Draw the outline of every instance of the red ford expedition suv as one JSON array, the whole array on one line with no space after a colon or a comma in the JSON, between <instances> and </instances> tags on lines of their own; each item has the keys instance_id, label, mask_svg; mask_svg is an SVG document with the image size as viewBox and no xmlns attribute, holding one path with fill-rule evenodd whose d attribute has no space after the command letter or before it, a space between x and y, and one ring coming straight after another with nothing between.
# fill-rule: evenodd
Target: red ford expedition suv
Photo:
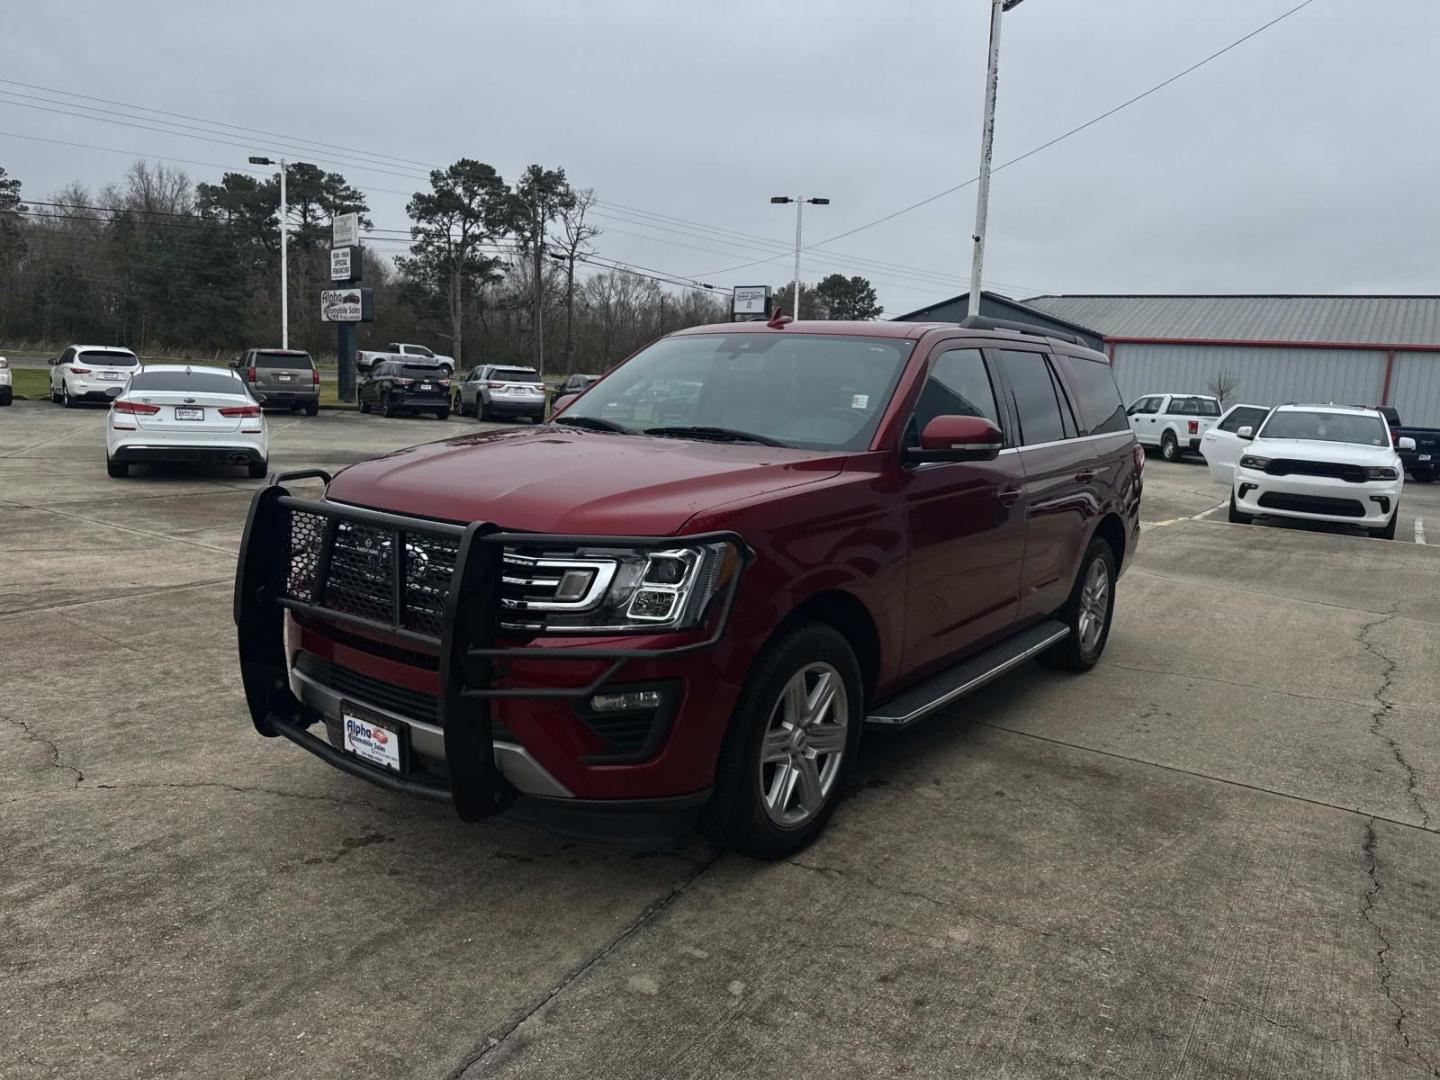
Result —
<instances>
[{"instance_id":1,"label":"red ford expedition suv","mask_svg":"<svg viewBox=\"0 0 1440 1080\"><path fill-rule=\"evenodd\" d=\"M246 527L234 598L244 684L254 725L263 736L285 736L342 770L392 789L450 802L467 822L507 810L575 835L621 831L650 838L684 836L697 814L719 843L761 858L783 857L814 839L834 809L865 724L901 727L1035 656L1077 672L1094 666L1107 642L1117 579L1136 543L1143 460L1105 356L1014 324L818 323L777 320L686 329L644 348L538 427L477 434L397 452L330 476L318 471L282 475L255 496ZM288 487L309 477L325 482L322 497L301 497Z\"/></svg>"}]
</instances>

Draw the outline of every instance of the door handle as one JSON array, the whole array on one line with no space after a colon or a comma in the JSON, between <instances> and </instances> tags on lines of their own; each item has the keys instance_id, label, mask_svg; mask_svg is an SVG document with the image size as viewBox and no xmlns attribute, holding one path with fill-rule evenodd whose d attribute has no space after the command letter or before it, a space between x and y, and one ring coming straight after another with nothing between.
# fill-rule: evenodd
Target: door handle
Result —
<instances>
[{"instance_id":1,"label":"door handle","mask_svg":"<svg viewBox=\"0 0 1440 1080\"><path fill-rule=\"evenodd\" d=\"M1019 499L1021 492L1019 488L1006 488L996 492L997 501L1004 506L1011 506Z\"/></svg>"}]
</instances>

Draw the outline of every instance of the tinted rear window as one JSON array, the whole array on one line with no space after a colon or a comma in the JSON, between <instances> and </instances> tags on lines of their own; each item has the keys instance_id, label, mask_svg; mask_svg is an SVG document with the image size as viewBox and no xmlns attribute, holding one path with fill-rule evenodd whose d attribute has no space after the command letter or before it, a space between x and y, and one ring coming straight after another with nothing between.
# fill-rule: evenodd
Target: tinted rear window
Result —
<instances>
[{"instance_id":1,"label":"tinted rear window","mask_svg":"<svg viewBox=\"0 0 1440 1080\"><path fill-rule=\"evenodd\" d=\"M139 362L132 353L107 350L86 350L79 353L72 363L87 363L115 367L134 367Z\"/></svg>"},{"instance_id":2,"label":"tinted rear window","mask_svg":"<svg viewBox=\"0 0 1440 1080\"><path fill-rule=\"evenodd\" d=\"M1059 441L1073 433L1067 432L1065 421L1045 356L1039 353L1004 350L1000 354L1020 423L1022 442L1027 445Z\"/></svg>"},{"instance_id":3,"label":"tinted rear window","mask_svg":"<svg viewBox=\"0 0 1440 1080\"><path fill-rule=\"evenodd\" d=\"M1221 415L1221 410L1218 402L1210 398L1192 397L1176 397L1171 400L1166 414L1173 414L1193 416L1212 416L1217 417Z\"/></svg>"},{"instance_id":4,"label":"tinted rear window","mask_svg":"<svg viewBox=\"0 0 1440 1080\"><path fill-rule=\"evenodd\" d=\"M241 380L231 375L214 372L171 372L142 372L131 378L130 391L178 392L208 394L230 394L249 395L245 385Z\"/></svg>"},{"instance_id":5,"label":"tinted rear window","mask_svg":"<svg viewBox=\"0 0 1440 1080\"><path fill-rule=\"evenodd\" d=\"M304 353L289 353L274 351L276 352L257 352L252 355L251 364L258 368L294 368L313 369L314 365L311 357Z\"/></svg>"},{"instance_id":6,"label":"tinted rear window","mask_svg":"<svg viewBox=\"0 0 1440 1080\"><path fill-rule=\"evenodd\" d=\"M443 377L443 373L437 365L418 365L404 364L395 373L407 377L415 377L423 379L434 379Z\"/></svg>"},{"instance_id":7,"label":"tinted rear window","mask_svg":"<svg viewBox=\"0 0 1440 1080\"><path fill-rule=\"evenodd\" d=\"M1062 361L1066 366L1087 434L1105 434L1129 430L1125 407L1109 364L1105 362L1081 357L1065 356Z\"/></svg>"},{"instance_id":8,"label":"tinted rear window","mask_svg":"<svg viewBox=\"0 0 1440 1080\"><path fill-rule=\"evenodd\" d=\"M538 375L534 369L516 368L496 368L489 375L490 379L499 381L532 382L538 381Z\"/></svg>"}]
</instances>

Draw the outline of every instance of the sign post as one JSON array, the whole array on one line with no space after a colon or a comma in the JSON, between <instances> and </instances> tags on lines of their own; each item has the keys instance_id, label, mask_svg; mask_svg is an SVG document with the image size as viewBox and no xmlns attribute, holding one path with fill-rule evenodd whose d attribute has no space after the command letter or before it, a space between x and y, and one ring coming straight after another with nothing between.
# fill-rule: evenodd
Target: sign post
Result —
<instances>
[{"instance_id":1,"label":"sign post","mask_svg":"<svg viewBox=\"0 0 1440 1080\"><path fill-rule=\"evenodd\" d=\"M334 322L337 327L337 361L338 397L342 402L353 403L356 399L355 359L357 341L356 323L374 321L372 290L355 287L363 276L363 250L360 246L359 213L335 215L332 222L332 242L330 254L330 279L332 284L348 286L321 291L321 313L323 321Z\"/></svg>"},{"instance_id":2,"label":"sign post","mask_svg":"<svg viewBox=\"0 0 1440 1080\"><path fill-rule=\"evenodd\" d=\"M768 320L771 310L772 297L770 285L763 286L738 286L733 288L732 297L732 321Z\"/></svg>"}]
</instances>

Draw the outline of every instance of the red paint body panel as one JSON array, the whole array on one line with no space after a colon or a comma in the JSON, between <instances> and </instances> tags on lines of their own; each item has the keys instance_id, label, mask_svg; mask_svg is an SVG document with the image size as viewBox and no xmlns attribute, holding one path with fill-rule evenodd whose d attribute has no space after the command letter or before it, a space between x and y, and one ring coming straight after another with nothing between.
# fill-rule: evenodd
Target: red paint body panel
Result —
<instances>
[{"instance_id":1,"label":"red paint body panel","mask_svg":"<svg viewBox=\"0 0 1440 1080\"><path fill-rule=\"evenodd\" d=\"M740 323L680 333L820 333L918 339L868 450L832 452L622 435L546 426L470 436L393 454L346 469L328 486L327 499L404 514L458 522L489 521L505 529L570 534L666 536L725 530L741 535L755 556L743 573L727 634L713 649L663 661L631 662L611 685L678 679L685 694L668 737L654 758L637 764L586 765L596 740L566 700L497 700L494 713L540 764L579 798L630 799L690 794L711 787L725 732L755 657L788 615L820 594L845 594L869 615L880 651L871 695L878 700L1056 609L1067 596L1085 548L1103 516L1113 516L1123 526L1125 555L1137 536L1141 467L1131 432L1006 451L992 461L907 465L901 453L902 434L926 378L931 357L960 340L980 349L1017 342L1013 331L964 331L952 324L856 323L767 325ZM396 685L432 693L438 690L434 665L402 663L370 652L352 634L348 646L309 626L303 647ZM498 684L584 685L602 671L601 661L560 661L509 660ZM684 635L616 638L538 637L532 644L556 651L604 644L640 648L683 645Z\"/></svg>"}]
</instances>

